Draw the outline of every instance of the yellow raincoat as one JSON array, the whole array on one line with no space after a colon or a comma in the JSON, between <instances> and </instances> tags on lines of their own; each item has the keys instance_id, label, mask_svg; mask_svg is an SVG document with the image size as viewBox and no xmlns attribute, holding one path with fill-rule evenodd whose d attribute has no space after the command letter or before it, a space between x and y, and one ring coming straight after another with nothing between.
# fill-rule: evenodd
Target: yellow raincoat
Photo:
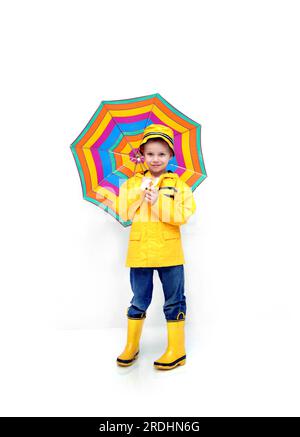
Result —
<instances>
[{"instance_id":1,"label":"yellow raincoat","mask_svg":"<svg viewBox=\"0 0 300 437\"><path fill-rule=\"evenodd\" d=\"M158 180L159 195L157 200L153 205L145 200L141 201L141 191L140 187L142 183L143 177L151 177L151 173L148 169L145 173L137 173L132 177L126 180L120 188L118 203L119 214L125 221L132 220L132 224L129 239L126 263L126 267L159 267L177 265L185 263L181 239L180 226L186 223L191 215L195 212L196 206L191 188L175 173L169 171L162 174Z\"/></svg>"}]
</instances>

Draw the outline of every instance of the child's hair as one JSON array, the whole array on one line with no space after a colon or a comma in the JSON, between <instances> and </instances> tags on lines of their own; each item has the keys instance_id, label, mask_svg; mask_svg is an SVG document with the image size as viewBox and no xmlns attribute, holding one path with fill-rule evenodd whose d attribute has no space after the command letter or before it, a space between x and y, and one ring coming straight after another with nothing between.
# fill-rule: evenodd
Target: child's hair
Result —
<instances>
[{"instance_id":1,"label":"child's hair","mask_svg":"<svg viewBox=\"0 0 300 437\"><path fill-rule=\"evenodd\" d=\"M174 152L173 151L167 142L165 141L161 138L150 138L146 143L141 145L139 148L140 151L143 156L144 154L144 147L147 143L156 142L160 142L162 144L167 145L172 157L174 156Z\"/></svg>"}]
</instances>

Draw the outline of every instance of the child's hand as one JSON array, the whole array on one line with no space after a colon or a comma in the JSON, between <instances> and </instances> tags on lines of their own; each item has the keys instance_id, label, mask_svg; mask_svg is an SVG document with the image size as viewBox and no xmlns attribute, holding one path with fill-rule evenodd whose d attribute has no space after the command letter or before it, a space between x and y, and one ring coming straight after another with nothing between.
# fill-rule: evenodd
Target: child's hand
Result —
<instances>
[{"instance_id":1,"label":"child's hand","mask_svg":"<svg viewBox=\"0 0 300 437\"><path fill-rule=\"evenodd\" d=\"M140 201L143 202L145 198L146 192L146 190L140 190Z\"/></svg>"},{"instance_id":2,"label":"child's hand","mask_svg":"<svg viewBox=\"0 0 300 437\"><path fill-rule=\"evenodd\" d=\"M152 187L151 187L144 191L146 192L145 197L146 201L152 205L157 201L158 195L158 190Z\"/></svg>"}]
</instances>

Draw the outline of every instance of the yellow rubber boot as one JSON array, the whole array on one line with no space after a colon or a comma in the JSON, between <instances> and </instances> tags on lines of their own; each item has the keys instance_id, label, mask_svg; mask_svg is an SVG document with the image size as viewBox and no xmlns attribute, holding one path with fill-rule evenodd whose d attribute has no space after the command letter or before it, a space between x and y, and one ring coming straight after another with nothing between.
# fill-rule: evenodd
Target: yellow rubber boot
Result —
<instances>
[{"instance_id":1,"label":"yellow rubber boot","mask_svg":"<svg viewBox=\"0 0 300 437\"><path fill-rule=\"evenodd\" d=\"M185 320L179 320L177 321L167 321L168 341L168 345L166 350L164 354L158 359L154 363L154 368L161 370L169 370L181 365L184 365L186 361L185 342L185 336L184 332L185 326Z\"/></svg>"},{"instance_id":2,"label":"yellow rubber boot","mask_svg":"<svg viewBox=\"0 0 300 437\"><path fill-rule=\"evenodd\" d=\"M117 364L120 366L128 366L132 365L135 360L137 359L139 351L139 343L140 339L145 318L140 319L132 319L128 318L127 337L127 343L124 350L117 358Z\"/></svg>"}]
</instances>

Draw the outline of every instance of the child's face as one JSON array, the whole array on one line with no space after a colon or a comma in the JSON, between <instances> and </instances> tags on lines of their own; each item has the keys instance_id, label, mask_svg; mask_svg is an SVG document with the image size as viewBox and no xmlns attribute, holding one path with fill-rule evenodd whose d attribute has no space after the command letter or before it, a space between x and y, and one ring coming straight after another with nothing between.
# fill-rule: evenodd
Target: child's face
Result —
<instances>
[{"instance_id":1,"label":"child's face","mask_svg":"<svg viewBox=\"0 0 300 437\"><path fill-rule=\"evenodd\" d=\"M147 164L151 173L156 177L163 173L164 173L166 167L169 161L172 157L172 153L169 149L168 145L162 143L158 141L152 141L145 144L144 149L144 153L145 161Z\"/></svg>"}]
</instances>

